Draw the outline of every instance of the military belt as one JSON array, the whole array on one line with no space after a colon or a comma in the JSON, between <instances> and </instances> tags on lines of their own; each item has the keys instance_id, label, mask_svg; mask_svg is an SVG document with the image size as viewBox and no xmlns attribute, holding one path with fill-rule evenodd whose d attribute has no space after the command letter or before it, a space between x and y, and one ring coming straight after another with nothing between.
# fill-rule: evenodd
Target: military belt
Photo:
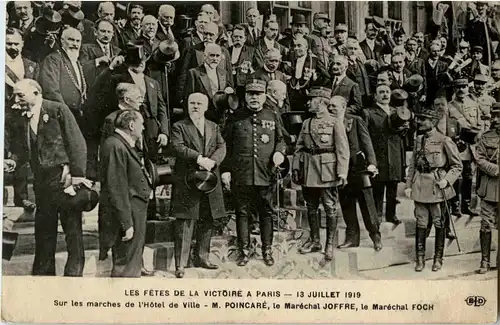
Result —
<instances>
[{"instance_id":1,"label":"military belt","mask_svg":"<svg viewBox=\"0 0 500 325\"><path fill-rule=\"evenodd\" d=\"M334 153L335 151L335 149L331 148L303 148L303 151L311 154L314 155L326 153Z\"/></svg>"},{"instance_id":2,"label":"military belt","mask_svg":"<svg viewBox=\"0 0 500 325\"><path fill-rule=\"evenodd\" d=\"M421 166L417 166L416 169L418 171L421 173L432 173L437 170L439 169L435 167Z\"/></svg>"}]
</instances>

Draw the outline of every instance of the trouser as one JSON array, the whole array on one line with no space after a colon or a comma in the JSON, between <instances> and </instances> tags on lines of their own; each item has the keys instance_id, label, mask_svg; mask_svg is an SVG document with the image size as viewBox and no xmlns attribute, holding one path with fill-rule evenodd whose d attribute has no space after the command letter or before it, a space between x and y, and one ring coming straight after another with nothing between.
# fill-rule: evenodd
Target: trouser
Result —
<instances>
[{"instance_id":1,"label":"trouser","mask_svg":"<svg viewBox=\"0 0 500 325\"><path fill-rule=\"evenodd\" d=\"M351 238L359 240L360 234L360 229L358 220L356 202L360 203L359 204L364 224L366 229L371 237L378 235L380 235L379 228L379 224L375 202L373 196L372 188L361 188L361 184L353 183L349 182L347 186L339 190L339 198L342 210L343 217L346 224L346 238Z\"/></svg>"},{"instance_id":2,"label":"trouser","mask_svg":"<svg viewBox=\"0 0 500 325\"><path fill-rule=\"evenodd\" d=\"M86 141L87 147L87 159L86 178L95 181L99 180L98 179L98 162L99 144L97 141L89 140Z\"/></svg>"},{"instance_id":3,"label":"trouser","mask_svg":"<svg viewBox=\"0 0 500 325\"><path fill-rule=\"evenodd\" d=\"M201 200L199 210L200 211L198 220L192 219L184 219L178 218L175 222L175 240L174 244L175 258L175 268L186 267L189 260L193 233L196 225L196 244L194 254L194 258L208 261L210 252L210 248L213 224L213 219L210 212L210 206L206 194Z\"/></svg>"},{"instance_id":4,"label":"trouser","mask_svg":"<svg viewBox=\"0 0 500 325\"><path fill-rule=\"evenodd\" d=\"M271 200L272 192L270 186L234 185L236 213L238 245L241 252L248 256L250 244L250 239L249 224L252 220L252 211L258 211L259 217L260 234L261 238L263 251L271 250L273 238L273 232L272 221L274 213L271 204Z\"/></svg>"},{"instance_id":5,"label":"trouser","mask_svg":"<svg viewBox=\"0 0 500 325\"><path fill-rule=\"evenodd\" d=\"M68 256L64 271L64 276L82 276L85 261L82 228L82 213L63 208L62 203L66 195L60 182L62 173L62 167L57 167L40 170L34 167L34 188L37 208L35 218L35 257L32 272L33 275L55 275L55 258L57 239L58 218L60 218L66 241Z\"/></svg>"},{"instance_id":6,"label":"trouser","mask_svg":"<svg viewBox=\"0 0 500 325\"><path fill-rule=\"evenodd\" d=\"M30 171L28 163L24 163L16 168L13 173L12 183L14 191L14 205L21 207L23 206L23 200L29 200L28 193L28 176Z\"/></svg>"},{"instance_id":7,"label":"trouser","mask_svg":"<svg viewBox=\"0 0 500 325\"><path fill-rule=\"evenodd\" d=\"M497 229L498 222L498 218L497 214L498 210L498 203L484 200L481 200L480 206L481 208L480 214L481 220L481 227L480 232L490 232L494 229Z\"/></svg>"},{"instance_id":8,"label":"trouser","mask_svg":"<svg viewBox=\"0 0 500 325\"><path fill-rule=\"evenodd\" d=\"M133 220L134 234L131 240L126 241L122 241L123 231L118 237L112 250L113 267L111 273L111 277L119 277L136 278L141 276L141 270L143 266L143 255L146 233L146 211L141 211L141 213L133 214Z\"/></svg>"},{"instance_id":9,"label":"trouser","mask_svg":"<svg viewBox=\"0 0 500 325\"><path fill-rule=\"evenodd\" d=\"M373 195L378 215L380 218L383 214L384 190L385 190L386 205L386 209L385 220L390 221L395 218L396 206L397 187L398 181L387 181L383 182L379 181L375 181L373 184Z\"/></svg>"},{"instance_id":10,"label":"trouser","mask_svg":"<svg viewBox=\"0 0 500 325\"><path fill-rule=\"evenodd\" d=\"M471 201L472 193L472 181L473 177L472 168L472 161L462 161L463 168L462 173L462 178L458 181L454 183L454 188L457 195L451 200L452 204L458 205L459 204L464 208L468 207Z\"/></svg>"},{"instance_id":11,"label":"trouser","mask_svg":"<svg viewBox=\"0 0 500 325\"><path fill-rule=\"evenodd\" d=\"M414 214L417 221L417 228L427 228L429 224L430 219L432 224L437 228L443 228L444 224L443 223L442 214L443 206L444 202L434 203L428 203L414 202Z\"/></svg>"},{"instance_id":12,"label":"trouser","mask_svg":"<svg viewBox=\"0 0 500 325\"><path fill-rule=\"evenodd\" d=\"M319 243L320 239L320 223L318 215L318 208L321 201L324 207L327 218L337 218L337 212L338 192L336 187L321 188L319 187L303 187L302 190L307 207L309 224L311 233L311 240L315 241Z\"/></svg>"}]
</instances>

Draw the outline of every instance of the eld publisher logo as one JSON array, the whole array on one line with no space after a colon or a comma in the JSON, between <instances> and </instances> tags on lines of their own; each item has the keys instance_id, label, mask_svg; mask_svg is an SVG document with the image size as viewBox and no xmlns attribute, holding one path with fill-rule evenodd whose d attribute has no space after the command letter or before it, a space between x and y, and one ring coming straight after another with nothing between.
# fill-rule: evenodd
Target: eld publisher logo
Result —
<instances>
[{"instance_id":1,"label":"eld publisher logo","mask_svg":"<svg viewBox=\"0 0 500 325\"><path fill-rule=\"evenodd\" d=\"M469 306L479 307L484 306L487 300L482 296L470 296L465 299L466 304Z\"/></svg>"}]
</instances>

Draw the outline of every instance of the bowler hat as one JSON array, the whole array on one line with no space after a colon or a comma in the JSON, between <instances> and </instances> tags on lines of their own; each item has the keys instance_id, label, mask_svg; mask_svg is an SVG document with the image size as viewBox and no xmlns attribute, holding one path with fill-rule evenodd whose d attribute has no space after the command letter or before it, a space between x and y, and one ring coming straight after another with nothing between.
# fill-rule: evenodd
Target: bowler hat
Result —
<instances>
[{"instance_id":1,"label":"bowler hat","mask_svg":"<svg viewBox=\"0 0 500 325\"><path fill-rule=\"evenodd\" d=\"M323 12L317 12L319 13L315 13L313 17L313 20L319 19L323 19L327 21L330 21L330 19L327 13Z\"/></svg>"},{"instance_id":2,"label":"bowler hat","mask_svg":"<svg viewBox=\"0 0 500 325\"><path fill-rule=\"evenodd\" d=\"M403 89L409 93L413 93L418 91L420 90L423 83L423 77L418 74L415 74L408 78L403 86Z\"/></svg>"},{"instance_id":3,"label":"bowler hat","mask_svg":"<svg viewBox=\"0 0 500 325\"><path fill-rule=\"evenodd\" d=\"M214 105L218 111L225 111L229 110L234 111L239 107L239 101L238 97L235 93L231 94L228 94L223 91L218 91L214 94L213 99Z\"/></svg>"},{"instance_id":4,"label":"bowler hat","mask_svg":"<svg viewBox=\"0 0 500 325\"><path fill-rule=\"evenodd\" d=\"M392 106L397 107L399 107L404 106L405 102L408 98L408 94L405 90L401 89L394 89L391 94L391 99L390 101Z\"/></svg>"},{"instance_id":5,"label":"bowler hat","mask_svg":"<svg viewBox=\"0 0 500 325\"><path fill-rule=\"evenodd\" d=\"M7 231L3 231L2 236L2 259L5 260L10 261L17 242L18 237L18 233L14 232Z\"/></svg>"},{"instance_id":6,"label":"bowler hat","mask_svg":"<svg viewBox=\"0 0 500 325\"><path fill-rule=\"evenodd\" d=\"M208 194L215 190L218 182L217 176L213 172L204 170L197 170L186 174L185 183L190 189L197 190L203 193Z\"/></svg>"},{"instance_id":7,"label":"bowler hat","mask_svg":"<svg viewBox=\"0 0 500 325\"><path fill-rule=\"evenodd\" d=\"M384 27L385 26L385 22L383 18L376 16L372 16L371 18L371 22L378 28Z\"/></svg>"},{"instance_id":8,"label":"bowler hat","mask_svg":"<svg viewBox=\"0 0 500 325\"><path fill-rule=\"evenodd\" d=\"M143 43L140 41L137 41L133 42L129 42L126 47L125 54L125 62L128 64L133 64L131 65L139 64L143 61L147 61L149 58L146 53L144 49Z\"/></svg>"},{"instance_id":9,"label":"bowler hat","mask_svg":"<svg viewBox=\"0 0 500 325\"><path fill-rule=\"evenodd\" d=\"M63 203L63 206L67 209L80 212L85 211L92 211L96 207L99 200L99 194L94 189L90 189L82 185L76 187L75 192L76 190L76 195L72 196L68 195L65 195Z\"/></svg>"},{"instance_id":10,"label":"bowler hat","mask_svg":"<svg viewBox=\"0 0 500 325\"><path fill-rule=\"evenodd\" d=\"M163 41L159 44L157 49L154 54L154 58L157 63L161 64L165 64L169 62L172 62L176 60L180 57L180 54L178 45L173 39L168 39Z\"/></svg>"},{"instance_id":11,"label":"bowler hat","mask_svg":"<svg viewBox=\"0 0 500 325\"><path fill-rule=\"evenodd\" d=\"M249 79L246 84L245 90L248 92L266 92L266 82L262 80L258 79Z\"/></svg>"},{"instance_id":12,"label":"bowler hat","mask_svg":"<svg viewBox=\"0 0 500 325\"><path fill-rule=\"evenodd\" d=\"M493 104L491 108L491 114L500 114L500 102L497 102Z\"/></svg>"},{"instance_id":13,"label":"bowler hat","mask_svg":"<svg viewBox=\"0 0 500 325\"><path fill-rule=\"evenodd\" d=\"M293 16L292 21L292 25L301 24L307 24L307 22L305 16L301 14L297 14Z\"/></svg>"},{"instance_id":14,"label":"bowler hat","mask_svg":"<svg viewBox=\"0 0 500 325\"><path fill-rule=\"evenodd\" d=\"M43 35L46 35L50 33L57 33L60 29L62 18L60 14L56 11L48 7L44 9L42 16L38 17L35 21L35 28L37 32Z\"/></svg>"},{"instance_id":15,"label":"bowler hat","mask_svg":"<svg viewBox=\"0 0 500 325\"><path fill-rule=\"evenodd\" d=\"M232 24L228 24L224 27L227 29L225 30L229 32L234 30L234 26Z\"/></svg>"}]
</instances>

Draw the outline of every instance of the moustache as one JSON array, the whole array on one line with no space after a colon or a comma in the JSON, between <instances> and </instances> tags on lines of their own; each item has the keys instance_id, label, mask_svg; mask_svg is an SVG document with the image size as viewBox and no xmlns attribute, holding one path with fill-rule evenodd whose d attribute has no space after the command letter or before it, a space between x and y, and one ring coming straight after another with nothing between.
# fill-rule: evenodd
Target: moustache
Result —
<instances>
[{"instance_id":1,"label":"moustache","mask_svg":"<svg viewBox=\"0 0 500 325\"><path fill-rule=\"evenodd\" d=\"M16 58L20 53L21 52L17 49L12 49L12 48L10 49L6 49L7 54L12 58Z\"/></svg>"}]
</instances>

